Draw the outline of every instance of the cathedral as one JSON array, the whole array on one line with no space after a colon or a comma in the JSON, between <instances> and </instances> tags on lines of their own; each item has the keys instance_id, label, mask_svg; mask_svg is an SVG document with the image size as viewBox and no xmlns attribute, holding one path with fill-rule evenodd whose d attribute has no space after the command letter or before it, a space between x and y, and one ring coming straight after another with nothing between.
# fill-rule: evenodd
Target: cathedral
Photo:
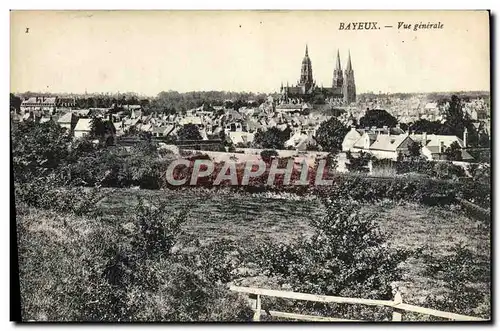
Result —
<instances>
[{"instance_id":1,"label":"cathedral","mask_svg":"<svg viewBox=\"0 0 500 331\"><path fill-rule=\"evenodd\" d=\"M354 72L352 68L350 53L349 54L346 68L343 72L341 65L339 51L337 51L336 67L333 72L333 76L332 87L318 87L313 79L312 66L308 53L308 48L306 44L305 55L302 61L300 78L296 86L285 85L281 84L280 92L281 94L280 98L281 102L300 101L314 101L316 96L321 95L328 100L340 101L345 104L349 104L356 101L356 90L354 76Z\"/></svg>"}]
</instances>

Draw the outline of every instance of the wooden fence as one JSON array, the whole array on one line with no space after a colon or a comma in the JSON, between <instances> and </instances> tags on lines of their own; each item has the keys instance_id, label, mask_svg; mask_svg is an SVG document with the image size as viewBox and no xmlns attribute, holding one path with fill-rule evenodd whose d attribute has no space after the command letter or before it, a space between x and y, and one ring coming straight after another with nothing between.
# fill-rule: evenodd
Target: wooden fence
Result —
<instances>
[{"instance_id":1,"label":"wooden fence","mask_svg":"<svg viewBox=\"0 0 500 331\"><path fill-rule=\"evenodd\" d=\"M260 321L262 313L269 316L304 321L343 322L368 322L366 321L308 315L267 310L262 308L261 297L265 296L308 301L328 303L360 304L365 305L391 307L393 311L392 318L393 323L402 321L403 312L406 311L443 318L448 320L461 321L489 321L481 318L436 310L403 303L401 293L397 292L393 300L382 300L355 298L331 296L309 294L285 291L235 286L230 286L230 290L235 292L247 294L250 300L250 304L255 313L253 319L255 321Z\"/></svg>"}]
</instances>

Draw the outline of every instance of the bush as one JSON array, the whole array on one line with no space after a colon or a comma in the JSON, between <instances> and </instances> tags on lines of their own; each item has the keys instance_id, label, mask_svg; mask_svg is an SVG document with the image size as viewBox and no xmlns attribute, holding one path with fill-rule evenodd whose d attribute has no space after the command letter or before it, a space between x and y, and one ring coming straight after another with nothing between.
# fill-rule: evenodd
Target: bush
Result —
<instances>
[{"instance_id":1,"label":"bush","mask_svg":"<svg viewBox=\"0 0 500 331\"><path fill-rule=\"evenodd\" d=\"M25 182L30 181L35 178L43 177L55 171L60 165L65 163L68 156L68 148L71 138L67 131L55 123L51 121L43 123L37 123L30 121L16 123L12 128L12 163L15 181L18 182Z\"/></svg>"},{"instance_id":2,"label":"bush","mask_svg":"<svg viewBox=\"0 0 500 331\"><path fill-rule=\"evenodd\" d=\"M421 203L429 205L447 205L456 203L456 198L462 198L472 202L481 200L485 202L489 203L489 188L479 185L474 182L457 182L424 178L406 178L402 177L386 178L382 178L358 176L336 176L331 186L322 186L314 188L314 194L323 197L327 197L333 199L350 199L365 202L370 202L379 201L386 199L397 201L409 201Z\"/></svg>"},{"instance_id":3,"label":"bush","mask_svg":"<svg viewBox=\"0 0 500 331\"><path fill-rule=\"evenodd\" d=\"M483 318L490 318L491 314L490 300L491 294L488 290L491 281L490 276L490 264L488 260L483 259L477 254L462 244L456 244L453 248L454 253L448 256L438 257L431 255L425 256L426 260L426 274L445 282L448 291L442 296L434 295L429 295L425 301L429 306L435 309L454 312L461 314L473 316L479 316ZM482 290L476 287L471 286L470 283L482 282L485 286Z\"/></svg>"},{"instance_id":4,"label":"bush","mask_svg":"<svg viewBox=\"0 0 500 331\"><path fill-rule=\"evenodd\" d=\"M25 211L18 219L20 276L22 308L22 319L52 321L248 321L253 314L244 300L229 292L223 283L227 280L227 272L220 272L231 269L231 264L225 264L225 248L231 249L229 245L210 246L182 253L174 253L173 248L181 236L180 225L186 217L182 214L169 215L161 204L141 202L136 208L132 217L116 222L104 222L100 219L89 219L52 212L42 212L31 209Z\"/></svg>"},{"instance_id":5,"label":"bush","mask_svg":"<svg viewBox=\"0 0 500 331\"><path fill-rule=\"evenodd\" d=\"M386 240L374 222L358 212L359 207L356 203L345 200L325 200L327 214L324 218L311 220L315 232L311 238L303 238L294 244L268 243L255 252L253 260L262 268L264 273L280 277L283 283L296 292L338 296L359 297L392 300L392 283L400 279L401 275L399 264L409 256L410 252L402 250L393 251L386 246ZM302 312L319 311L323 314L339 316L343 318L380 319L387 318L389 312L383 308L371 308L334 304L330 305L295 303L294 307Z\"/></svg>"},{"instance_id":6,"label":"bush","mask_svg":"<svg viewBox=\"0 0 500 331\"><path fill-rule=\"evenodd\" d=\"M66 187L57 185L57 180L54 184L53 176L45 178L34 178L31 182L21 183L15 183L15 195L16 207L22 204L47 210L52 210L64 213L73 213L77 215L89 214L93 215L98 212L97 203L104 198L104 193L95 188L83 189L85 188Z\"/></svg>"},{"instance_id":7,"label":"bush","mask_svg":"<svg viewBox=\"0 0 500 331\"><path fill-rule=\"evenodd\" d=\"M275 158L279 156L279 153L275 150L265 150L261 151L260 155L263 161L267 163L267 162L271 162L273 158Z\"/></svg>"}]
</instances>

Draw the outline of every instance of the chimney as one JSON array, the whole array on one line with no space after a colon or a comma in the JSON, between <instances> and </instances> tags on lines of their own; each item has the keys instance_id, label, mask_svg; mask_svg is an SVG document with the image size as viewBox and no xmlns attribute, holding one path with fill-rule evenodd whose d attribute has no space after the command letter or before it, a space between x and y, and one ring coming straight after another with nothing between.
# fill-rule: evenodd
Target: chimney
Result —
<instances>
[{"instance_id":1,"label":"chimney","mask_svg":"<svg viewBox=\"0 0 500 331\"><path fill-rule=\"evenodd\" d=\"M468 132L467 128L465 128L463 134L463 140L464 146L466 149L467 145Z\"/></svg>"},{"instance_id":2,"label":"chimney","mask_svg":"<svg viewBox=\"0 0 500 331\"><path fill-rule=\"evenodd\" d=\"M426 146L427 142L427 132L423 132L422 139L422 146Z\"/></svg>"},{"instance_id":3,"label":"chimney","mask_svg":"<svg viewBox=\"0 0 500 331\"><path fill-rule=\"evenodd\" d=\"M444 150L444 142L442 141L438 141L439 149L439 154L442 154Z\"/></svg>"}]
</instances>

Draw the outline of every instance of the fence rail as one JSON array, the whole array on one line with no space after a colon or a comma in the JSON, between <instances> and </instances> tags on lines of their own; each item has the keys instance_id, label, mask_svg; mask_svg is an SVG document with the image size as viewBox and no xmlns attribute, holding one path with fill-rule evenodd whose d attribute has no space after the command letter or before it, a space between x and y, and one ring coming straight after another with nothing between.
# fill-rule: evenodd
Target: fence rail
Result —
<instances>
[{"instance_id":1,"label":"fence rail","mask_svg":"<svg viewBox=\"0 0 500 331\"><path fill-rule=\"evenodd\" d=\"M397 292L393 300L379 300L358 298L318 295L295 292L236 286L232 285L229 290L236 292L246 294L249 296L251 306L254 311L253 321L260 321L261 315L264 315L306 321L343 322L362 322L364 321L319 316L307 315L267 310L262 308L261 303L261 297L265 296L326 303L334 303L357 304L389 307L393 309L392 321L402 321L403 312L407 311L427 315L458 321L488 321L481 318L441 311L403 303L401 293Z\"/></svg>"}]
</instances>

